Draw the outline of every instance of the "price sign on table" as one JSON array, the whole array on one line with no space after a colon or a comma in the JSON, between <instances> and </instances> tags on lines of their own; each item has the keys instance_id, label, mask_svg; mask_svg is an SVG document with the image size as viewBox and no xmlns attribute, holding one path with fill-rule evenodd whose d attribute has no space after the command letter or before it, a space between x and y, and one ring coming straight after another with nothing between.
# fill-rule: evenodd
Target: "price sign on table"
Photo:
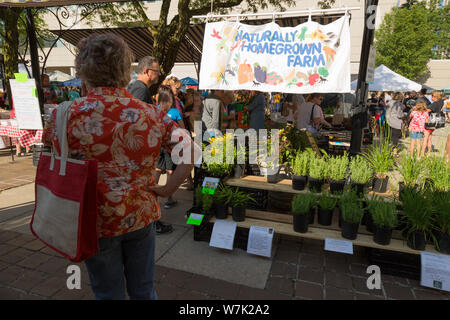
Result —
<instances>
[{"instance_id":1,"label":"price sign on table","mask_svg":"<svg viewBox=\"0 0 450 320\"><path fill-rule=\"evenodd\" d=\"M219 184L220 180L219 178L205 177L205 178L202 185L202 193L204 194L209 193L207 194L213 195Z\"/></svg>"}]
</instances>

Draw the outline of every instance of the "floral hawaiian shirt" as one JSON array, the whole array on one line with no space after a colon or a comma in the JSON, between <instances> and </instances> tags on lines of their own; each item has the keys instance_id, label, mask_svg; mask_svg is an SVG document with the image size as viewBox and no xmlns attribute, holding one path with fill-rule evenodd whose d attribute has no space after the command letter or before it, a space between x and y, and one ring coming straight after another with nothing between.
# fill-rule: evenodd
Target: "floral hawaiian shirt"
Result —
<instances>
[{"instance_id":1,"label":"floral hawaiian shirt","mask_svg":"<svg viewBox=\"0 0 450 320\"><path fill-rule=\"evenodd\" d=\"M85 97L76 99L71 105L67 131L70 153L70 157L80 159L96 159L98 163L98 225L101 237L112 237L138 230L159 219L161 214L157 196L148 188L155 184L153 175L161 147L171 151L171 135L178 126L154 106L145 103L135 98L125 89L99 87L94 89ZM53 146L59 154L60 150L55 131L56 109L44 128L43 140L45 144Z\"/></svg>"}]
</instances>

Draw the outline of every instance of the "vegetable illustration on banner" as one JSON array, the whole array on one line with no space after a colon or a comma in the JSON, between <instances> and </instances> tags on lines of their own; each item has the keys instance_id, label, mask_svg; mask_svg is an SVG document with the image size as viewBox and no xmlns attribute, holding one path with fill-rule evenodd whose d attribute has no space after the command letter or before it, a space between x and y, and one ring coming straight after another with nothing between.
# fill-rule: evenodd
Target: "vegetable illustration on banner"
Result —
<instances>
[{"instance_id":1,"label":"vegetable illustration on banner","mask_svg":"<svg viewBox=\"0 0 450 320\"><path fill-rule=\"evenodd\" d=\"M282 28L276 22L258 26L242 24L238 22L221 22L207 23L205 30L199 88L203 89L246 90L255 90L269 92L307 93L314 92L350 92L350 38L348 16L344 16L328 25L321 25L312 21L293 27Z\"/></svg>"}]
</instances>

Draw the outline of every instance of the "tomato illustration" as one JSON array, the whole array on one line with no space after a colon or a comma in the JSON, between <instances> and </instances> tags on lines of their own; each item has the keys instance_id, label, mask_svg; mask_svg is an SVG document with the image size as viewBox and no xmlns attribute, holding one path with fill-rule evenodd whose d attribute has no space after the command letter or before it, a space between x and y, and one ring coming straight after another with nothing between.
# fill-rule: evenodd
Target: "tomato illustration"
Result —
<instances>
[{"instance_id":1,"label":"tomato illustration","mask_svg":"<svg viewBox=\"0 0 450 320\"><path fill-rule=\"evenodd\" d=\"M311 74L309 78L309 83L311 86L316 85L314 84L318 81L319 77L319 74L315 73L313 74Z\"/></svg>"},{"instance_id":2,"label":"tomato illustration","mask_svg":"<svg viewBox=\"0 0 450 320\"><path fill-rule=\"evenodd\" d=\"M299 82L295 85L298 87L302 87L303 85L303 83L301 82Z\"/></svg>"}]
</instances>

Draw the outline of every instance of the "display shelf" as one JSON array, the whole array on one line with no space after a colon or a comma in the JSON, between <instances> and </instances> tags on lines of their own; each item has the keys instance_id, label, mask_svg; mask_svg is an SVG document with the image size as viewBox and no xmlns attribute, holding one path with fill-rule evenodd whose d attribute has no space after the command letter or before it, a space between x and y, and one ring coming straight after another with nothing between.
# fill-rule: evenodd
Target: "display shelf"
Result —
<instances>
[{"instance_id":1,"label":"display shelf","mask_svg":"<svg viewBox=\"0 0 450 320\"><path fill-rule=\"evenodd\" d=\"M357 239L353 240L349 240L342 237L340 231L315 227L310 225L306 233L294 232L292 224L285 223L251 218L246 217L245 221L241 222L236 222L238 227L245 228L250 228L250 226L270 227L273 228L275 233L280 234L305 238L319 240L324 240L328 238L340 240L351 241L353 245L399 252L418 255L423 251L413 250L406 245L406 241L397 239L392 239L390 244L385 246L376 244L371 235L363 234L359 233ZM429 252L439 254L432 245L427 244L425 252ZM229 215L227 219L221 221L233 221L232 217ZM216 222L216 218L211 218L210 222L212 223Z\"/></svg>"}]
</instances>

